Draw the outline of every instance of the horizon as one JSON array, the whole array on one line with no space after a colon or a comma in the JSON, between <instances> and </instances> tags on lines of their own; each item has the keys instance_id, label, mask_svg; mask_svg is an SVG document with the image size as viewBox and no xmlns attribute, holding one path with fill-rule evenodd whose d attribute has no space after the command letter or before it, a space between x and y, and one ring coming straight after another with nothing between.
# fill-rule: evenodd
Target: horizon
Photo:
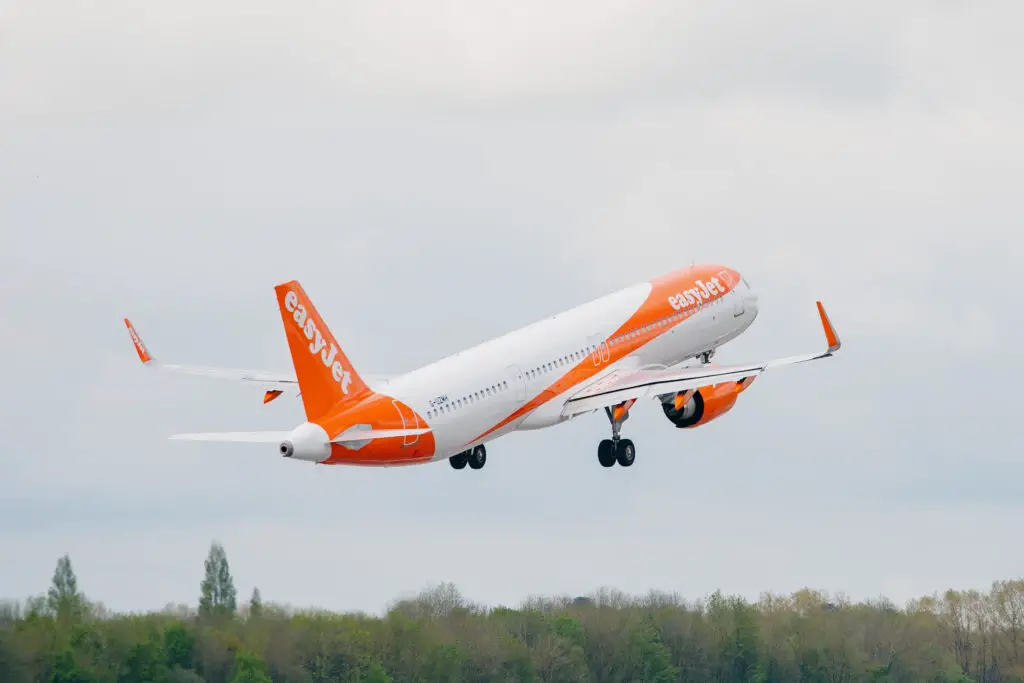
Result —
<instances>
[{"instance_id":1,"label":"horizon","mask_svg":"<svg viewBox=\"0 0 1024 683\"><path fill-rule=\"evenodd\" d=\"M755 598L717 589L711 590L699 596L689 596L678 592L654 587L635 593L624 591L613 586L599 586L586 591L551 594L530 593L511 603L489 603L473 599L452 582L444 580L423 585L419 588L402 590L376 610L354 609L333 609L313 604L299 605L267 597L257 585L247 592L250 596L259 589L261 606L278 609L287 614L318 613L351 614L382 618L405 603L419 601L430 595L442 592L453 593L460 598L460 605L472 611L490 611L506 609L529 612L532 603L543 602L555 609L584 601L599 606L624 607L643 606L655 600L659 605L701 610L715 594L725 598L740 598L754 608L765 602L810 595L829 604L848 607L890 605L901 611L908 611L923 599L941 600L950 592L961 594L982 593L996 589L1002 584L1018 581L1024 584L1024 574L1015 577L996 578L988 587L947 587L897 602L885 595L853 597L842 591L831 592L807 586L788 592L760 591ZM78 590L90 605L100 608L106 617L154 614L170 614L196 616L200 610L200 600L167 602L163 606L136 610L110 610L101 598L97 598L79 584ZM44 600L46 595L44 591L20 598L0 595L0 606L9 605L23 610L37 600ZM249 606L251 598L238 600L238 609L243 615ZM74 558L68 558L74 570ZM210 548L220 545L215 541ZM230 567L230 556L226 556Z\"/></svg>"}]
</instances>

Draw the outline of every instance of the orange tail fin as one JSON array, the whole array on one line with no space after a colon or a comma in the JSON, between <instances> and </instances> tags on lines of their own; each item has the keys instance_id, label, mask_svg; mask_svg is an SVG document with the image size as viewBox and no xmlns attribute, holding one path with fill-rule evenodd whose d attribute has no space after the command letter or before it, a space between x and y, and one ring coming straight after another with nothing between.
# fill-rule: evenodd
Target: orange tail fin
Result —
<instances>
[{"instance_id":1,"label":"orange tail fin","mask_svg":"<svg viewBox=\"0 0 1024 683\"><path fill-rule=\"evenodd\" d=\"M278 285L275 289L307 419L313 421L324 416L338 403L364 397L371 391L356 372L299 283L295 280Z\"/></svg>"}]
</instances>

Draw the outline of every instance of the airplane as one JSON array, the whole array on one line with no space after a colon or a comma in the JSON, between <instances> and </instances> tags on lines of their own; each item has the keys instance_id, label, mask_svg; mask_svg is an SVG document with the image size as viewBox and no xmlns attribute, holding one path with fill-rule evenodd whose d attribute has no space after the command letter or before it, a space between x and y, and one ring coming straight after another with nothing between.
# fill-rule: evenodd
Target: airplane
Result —
<instances>
[{"instance_id":1,"label":"airplane","mask_svg":"<svg viewBox=\"0 0 1024 683\"><path fill-rule=\"evenodd\" d=\"M690 429L708 424L731 410L739 397L766 370L830 357L841 348L840 339L819 300L816 305L827 343L826 350L762 362L722 365L710 363L717 349L746 331L758 315L758 297L738 271L723 265L694 265L624 288L401 375L374 375L358 373L296 279L274 287L295 374L164 364L152 356L128 318L124 320L143 366L174 372L234 380L263 388L265 404L297 389L307 419L290 430L175 434L169 438L181 440L275 443L284 458L329 465L404 466L448 460L452 468L480 470L487 462L487 444L511 432L544 429L602 409L610 422L611 436L599 442L597 459L602 467L632 467L637 453L632 441L621 436L623 424L638 400L657 400L669 422L677 428Z\"/></svg>"}]
</instances>

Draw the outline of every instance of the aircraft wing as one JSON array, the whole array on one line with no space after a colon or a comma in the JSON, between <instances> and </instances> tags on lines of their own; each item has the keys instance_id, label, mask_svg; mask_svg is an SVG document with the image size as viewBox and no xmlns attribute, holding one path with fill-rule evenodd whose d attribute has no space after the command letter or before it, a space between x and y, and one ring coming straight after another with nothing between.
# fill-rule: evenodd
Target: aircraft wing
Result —
<instances>
[{"instance_id":1,"label":"aircraft wing","mask_svg":"<svg viewBox=\"0 0 1024 683\"><path fill-rule=\"evenodd\" d=\"M162 363L151 354L129 320L125 317L124 321L141 362L147 367L182 374L231 380L256 384L265 390L264 403L269 402L285 391L298 390L298 383L295 374L261 370L239 369ZM376 384L385 382L394 375L364 374L364 378L368 383Z\"/></svg>"},{"instance_id":2,"label":"aircraft wing","mask_svg":"<svg viewBox=\"0 0 1024 683\"><path fill-rule=\"evenodd\" d=\"M816 303L828 346L824 351L755 363L728 365L708 365L670 370L623 370L610 373L570 397L563 408L562 413L566 417L650 396L659 396L697 388L708 385L754 377L771 368L795 364L832 356L842 344L821 303Z\"/></svg>"}]
</instances>

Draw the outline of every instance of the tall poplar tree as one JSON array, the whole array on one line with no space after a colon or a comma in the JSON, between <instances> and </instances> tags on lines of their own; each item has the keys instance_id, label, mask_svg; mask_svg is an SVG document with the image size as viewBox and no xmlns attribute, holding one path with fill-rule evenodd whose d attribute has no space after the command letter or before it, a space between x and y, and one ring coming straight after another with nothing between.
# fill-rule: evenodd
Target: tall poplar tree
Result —
<instances>
[{"instance_id":1,"label":"tall poplar tree","mask_svg":"<svg viewBox=\"0 0 1024 683\"><path fill-rule=\"evenodd\" d=\"M205 576L201 584L201 593L199 605L200 614L207 617L216 615L233 616L236 610L236 593L227 558L223 546L215 541L211 546L209 554L205 564Z\"/></svg>"},{"instance_id":2,"label":"tall poplar tree","mask_svg":"<svg viewBox=\"0 0 1024 683\"><path fill-rule=\"evenodd\" d=\"M77 587L77 579L73 570L69 556L66 553L63 557L59 558L46 599L47 610L61 621L70 620L77 620L81 618L84 606L84 600Z\"/></svg>"}]
</instances>

